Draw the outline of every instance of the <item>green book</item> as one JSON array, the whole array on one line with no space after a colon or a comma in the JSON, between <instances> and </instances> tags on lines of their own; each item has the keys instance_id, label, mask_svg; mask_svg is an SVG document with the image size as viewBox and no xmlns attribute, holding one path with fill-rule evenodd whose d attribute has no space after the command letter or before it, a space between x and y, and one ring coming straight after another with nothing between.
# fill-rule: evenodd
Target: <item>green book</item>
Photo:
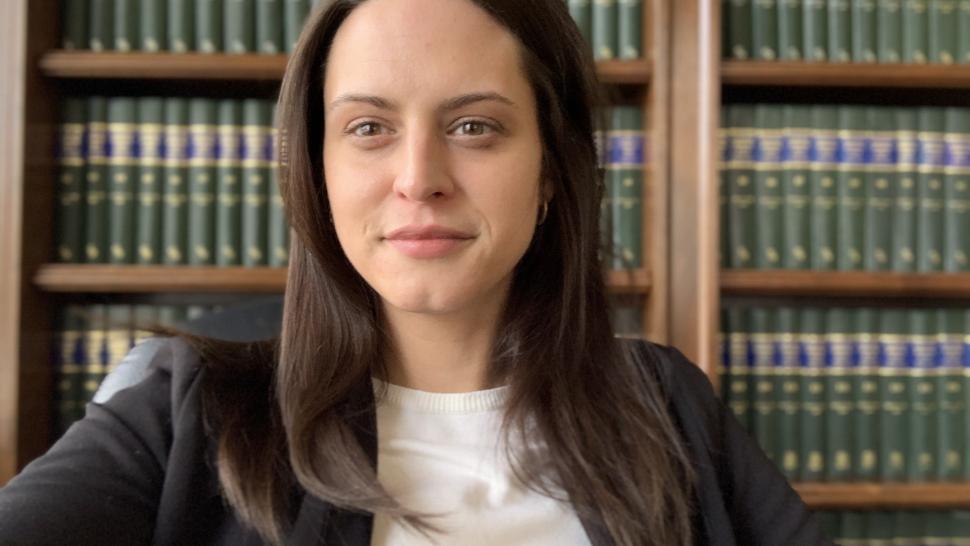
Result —
<instances>
[{"instance_id":1,"label":"green book","mask_svg":"<svg viewBox=\"0 0 970 546\"><path fill-rule=\"evenodd\" d=\"M909 309L907 313L908 326L906 374L909 384L909 431L906 476L910 482L925 482L937 475L937 459L935 455L937 439L937 428L940 416L937 403L937 379L940 371L935 360L935 314L929 309Z\"/></svg>"},{"instance_id":2,"label":"green book","mask_svg":"<svg viewBox=\"0 0 970 546\"><path fill-rule=\"evenodd\" d=\"M106 306L107 322L105 332L108 354L107 365L104 371L106 375L114 370L129 352L133 345L132 326L132 306L123 304L112 304Z\"/></svg>"},{"instance_id":3,"label":"green book","mask_svg":"<svg viewBox=\"0 0 970 546\"><path fill-rule=\"evenodd\" d=\"M936 388L939 417L939 432L936 436L935 450L937 462L935 479L941 481L955 481L965 474L963 454L967 452L968 439L963 434L967 420L965 400L966 396L962 364L963 348L962 337L970 325L964 324L964 311L956 308L944 308L934 310L936 315L935 348L935 355L938 359L939 372L936 376Z\"/></svg>"},{"instance_id":4,"label":"green book","mask_svg":"<svg viewBox=\"0 0 970 546\"><path fill-rule=\"evenodd\" d=\"M916 111L908 107L895 107L893 111L895 119L895 140L896 154L895 171L893 175L895 192L893 209L891 213L892 233L891 270L899 272L913 272L916 268L917 236L917 214L918 198L917 183L918 151L918 125Z\"/></svg>"},{"instance_id":5,"label":"green book","mask_svg":"<svg viewBox=\"0 0 970 546\"><path fill-rule=\"evenodd\" d=\"M730 248L729 264L734 268L753 268L755 264L754 257L756 241L756 232L755 189L754 185L755 165L754 151L755 143L755 106L736 104L729 107L728 116L729 125L728 129L730 140L729 159L727 163L727 184L729 200L729 217L728 236Z\"/></svg>"},{"instance_id":6,"label":"green book","mask_svg":"<svg viewBox=\"0 0 970 546\"><path fill-rule=\"evenodd\" d=\"M87 314L85 323L86 329L82 334L85 339L84 345L86 353L82 367L83 389L81 394L80 407L84 408L93 397L106 374L110 359L107 335L107 306L103 304L93 304L85 308ZM82 409L81 415L85 414Z\"/></svg>"},{"instance_id":7,"label":"green book","mask_svg":"<svg viewBox=\"0 0 970 546\"><path fill-rule=\"evenodd\" d=\"M57 159L59 171L58 176L55 218L57 227L57 260L61 262L83 262L84 233L85 155L83 146L85 137L86 103L84 99L75 97L66 97L61 104Z\"/></svg>"},{"instance_id":8,"label":"green book","mask_svg":"<svg viewBox=\"0 0 970 546\"><path fill-rule=\"evenodd\" d=\"M642 11L642 0L617 0L618 22L618 59L638 59L642 57L642 26L643 22Z\"/></svg>"},{"instance_id":9,"label":"green book","mask_svg":"<svg viewBox=\"0 0 970 546\"><path fill-rule=\"evenodd\" d=\"M944 270L948 272L957 272L970 271L970 109L963 107L946 109L945 118L943 187L944 199L943 226L944 224L943 250Z\"/></svg>"},{"instance_id":10,"label":"green book","mask_svg":"<svg viewBox=\"0 0 970 546\"><path fill-rule=\"evenodd\" d=\"M87 138L88 164L85 175L85 208L84 212L85 224L85 263L107 263L108 259L108 139L107 116L108 100L104 97L94 96L87 99Z\"/></svg>"},{"instance_id":11,"label":"green book","mask_svg":"<svg viewBox=\"0 0 970 546\"><path fill-rule=\"evenodd\" d=\"M215 240L216 204L217 118L216 103L214 99L200 98L191 98L189 103L188 152L188 185L189 189L188 210L188 263L192 265L212 265L216 264Z\"/></svg>"},{"instance_id":12,"label":"green book","mask_svg":"<svg viewBox=\"0 0 970 546\"><path fill-rule=\"evenodd\" d=\"M803 0L803 47L802 47L804 59L810 62L825 62L828 58L828 48L827 7L826 0Z\"/></svg>"},{"instance_id":13,"label":"green book","mask_svg":"<svg viewBox=\"0 0 970 546\"><path fill-rule=\"evenodd\" d=\"M836 255L837 270L860 270L864 267L865 223L866 200L865 195L866 166L865 162L866 144L866 127L867 119L865 106L838 106L840 156L836 174L837 200L838 249Z\"/></svg>"},{"instance_id":14,"label":"green book","mask_svg":"<svg viewBox=\"0 0 970 546\"><path fill-rule=\"evenodd\" d=\"M160 264L162 259L162 240L163 198L162 189L165 175L164 104L163 99L158 97L143 97L138 99L137 106L138 123L137 128L139 148L138 167L137 198L135 210L136 235L135 239L136 263L143 264Z\"/></svg>"},{"instance_id":15,"label":"green book","mask_svg":"<svg viewBox=\"0 0 970 546\"><path fill-rule=\"evenodd\" d=\"M958 336L962 346L960 350L962 365L964 396L963 401L965 409L970 407L970 309L960 309L963 318L962 333ZM963 472L961 478L965 481L970 480L970 449L966 449L962 451L963 457ZM961 433L961 437L965 439L970 439L970 417L964 414Z\"/></svg>"},{"instance_id":16,"label":"green book","mask_svg":"<svg viewBox=\"0 0 970 546\"><path fill-rule=\"evenodd\" d=\"M255 11L254 0L222 0L223 4L224 39L223 40L224 48L227 53L245 53L255 51L255 27L256 23L254 19Z\"/></svg>"},{"instance_id":17,"label":"green book","mask_svg":"<svg viewBox=\"0 0 970 546\"><path fill-rule=\"evenodd\" d=\"M811 226L811 208L812 196L809 178L811 159L812 132L811 107L806 105L783 105L782 110L784 143L783 150L782 181L784 225L782 247L782 267L789 269L808 269L811 264L809 259Z\"/></svg>"},{"instance_id":18,"label":"green book","mask_svg":"<svg viewBox=\"0 0 970 546\"><path fill-rule=\"evenodd\" d=\"M260 53L271 54L278 54L284 52L283 29L284 31L282 0L256 0L256 27L255 32L257 49Z\"/></svg>"},{"instance_id":19,"label":"green book","mask_svg":"<svg viewBox=\"0 0 970 546\"><path fill-rule=\"evenodd\" d=\"M838 123L838 113L835 106L821 105L812 105L811 110L811 132L812 146L810 150L809 181L809 189L811 198L810 219L810 267L815 270L832 270L836 268L836 252L838 248L838 238L837 175L839 144Z\"/></svg>"},{"instance_id":20,"label":"green book","mask_svg":"<svg viewBox=\"0 0 970 546\"><path fill-rule=\"evenodd\" d=\"M877 27L878 23L877 18L876 0L851 0L852 44L852 61L859 63L873 63L878 61Z\"/></svg>"},{"instance_id":21,"label":"green book","mask_svg":"<svg viewBox=\"0 0 970 546\"><path fill-rule=\"evenodd\" d=\"M83 334L86 329L87 313L81 305L65 305L62 312L58 316L57 349L55 356L56 409L54 414L56 421L54 429L56 436L60 437L69 428L71 424L83 416L84 392L84 362L86 358L85 339Z\"/></svg>"},{"instance_id":22,"label":"green book","mask_svg":"<svg viewBox=\"0 0 970 546\"><path fill-rule=\"evenodd\" d=\"M800 340L797 336L798 328L798 309L790 306L784 306L777 309L774 345L775 345L773 388L774 400L776 407L776 439L777 463L788 479L792 480L797 479L800 473L799 441L800 403L801 398L800 365Z\"/></svg>"},{"instance_id":23,"label":"green book","mask_svg":"<svg viewBox=\"0 0 970 546\"><path fill-rule=\"evenodd\" d=\"M815 307L801 307L799 311L798 321L800 326L798 335L799 349L799 419L798 423L799 439L799 480L809 482L821 481L825 470L824 435L825 427L825 345L823 341L825 330L823 310Z\"/></svg>"},{"instance_id":24,"label":"green book","mask_svg":"<svg viewBox=\"0 0 970 546\"><path fill-rule=\"evenodd\" d=\"M68 50L74 50L89 48L88 29L89 0L62 0L61 23L62 27L62 35L61 48Z\"/></svg>"},{"instance_id":25,"label":"green book","mask_svg":"<svg viewBox=\"0 0 970 546\"><path fill-rule=\"evenodd\" d=\"M147 52L159 52L168 49L168 38L166 26L166 0L140 0L138 11L139 19L138 33L140 40L140 50Z\"/></svg>"},{"instance_id":26,"label":"green book","mask_svg":"<svg viewBox=\"0 0 970 546\"><path fill-rule=\"evenodd\" d=\"M242 176L241 153L241 127L242 115L240 102L233 99L221 99L218 103L218 120L216 150L217 173L215 238L217 251L216 264L220 266L235 266L241 264L242 199L241 180Z\"/></svg>"},{"instance_id":27,"label":"green book","mask_svg":"<svg viewBox=\"0 0 970 546\"><path fill-rule=\"evenodd\" d=\"M138 149L135 99L128 97L113 97L108 100L108 155L107 160L108 166L109 262L115 264L128 264L134 261L135 208L138 168Z\"/></svg>"},{"instance_id":28,"label":"green book","mask_svg":"<svg viewBox=\"0 0 970 546\"><path fill-rule=\"evenodd\" d=\"M590 0L567 0L569 12L576 25L587 44L592 44L592 8Z\"/></svg>"},{"instance_id":29,"label":"green book","mask_svg":"<svg viewBox=\"0 0 970 546\"><path fill-rule=\"evenodd\" d=\"M866 534L866 512L853 510L843 512L842 514L839 537L843 540L839 543L843 546L850 545L859 545L868 544L868 538ZM892 529L892 525L888 528Z\"/></svg>"},{"instance_id":30,"label":"green book","mask_svg":"<svg viewBox=\"0 0 970 546\"><path fill-rule=\"evenodd\" d=\"M892 264L891 257L894 223L893 214L894 210L896 178L894 109L889 107L869 106L865 110L867 130L865 134L866 146L865 162L864 257L864 269L872 271L882 271L889 270Z\"/></svg>"},{"instance_id":31,"label":"green book","mask_svg":"<svg viewBox=\"0 0 970 546\"><path fill-rule=\"evenodd\" d=\"M642 111L641 107L616 105L611 112L611 126L608 136L608 156L607 171L608 189L613 207L612 214L612 231L614 254L611 267L615 269L639 268L643 265L642 254L642 194L645 142Z\"/></svg>"},{"instance_id":32,"label":"green book","mask_svg":"<svg viewBox=\"0 0 970 546\"><path fill-rule=\"evenodd\" d=\"M194 50L196 46L195 37L195 5L193 0L166 0L167 9L166 26L168 47L170 51L177 53L183 53Z\"/></svg>"},{"instance_id":33,"label":"green book","mask_svg":"<svg viewBox=\"0 0 970 546\"><path fill-rule=\"evenodd\" d=\"M850 0L827 0L827 22L828 56L829 62L850 62L852 58L852 34Z\"/></svg>"},{"instance_id":34,"label":"green book","mask_svg":"<svg viewBox=\"0 0 970 546\"><path fill-rule=\"evenodd\" d=\"M754 182L755 194L755 249L754 266L760 269L773 269L781 267L782 261L784 222L783 193L782 182L783 114L781 106L772 104L760 104L755 106Z\"/></svg>"},{"instance_id":35,"label":"green book","mask_svg":"<svg viewBox=\"0 0 970 546\"><path fill-rule=\"evenodd\" d=\"M922 64L928 62L928 0L903 0L901 16L902 22L902 62Z\"/></svg>"},{"instance_id":36,"label":"green book","mask_svg":"<svg viewBox=\"0 0 970 546\"><path fill-rule=\"evenodd\" d=\"M876 34L878 59L880 63L899 63L902 59L902 4L902 0L878 0L877 5L877 29Z\"/></svg>"},{"instance_id":37,"label":"green book","mask_svg":"<svg viewBox=\"0 0 970 546\"><path fill-rule=\"evenodd\" d=\"M776 60L779 55L777 48L779 43L778 38L778 11L777 0L750 0L752 4L751 12L752 18L751 28L752 36L752 53L754 58L758 60Z\"/></svg>"},{"instance_id":38,"label":"green book","mask_svg":"<svg viewBox=\"0 0 970 546\"><path fill-rule=\"evenodd\" d=\"M182 265L188 263L188 123L189 119L188 100L183 98L170 97L164 99L165 133L165 155L163 163L164 182L163 187L162 227L163 263L167 265Z\"/></svg>"},{"instance_id":39,"label":"green book","mask_svg":"<svg viewBox=\"0 0 970 546\"><path fill-rule=\"evenodd\" d=\"M139 5L139 0L114 0L113 29L113 49L122 52L129 52L136 48L140 42L138 32L140 19L138 11Z\"/></svg>"},{"instance_id":40,"label":"green book","mask_svg":"<svg viewBox=\"0 0 970 546\"><path fill-rule=\"evenodd\" d=\"M724 309L725 318L724 331L728 344L726 359L727 379L724 384L725 394L725 402L735 417L747 431L753 430L751 407L751 393L749 389L749 378L748 351L750 336L750 314L747 308L732 304Z\"/></svg>"},{"instance_id":41,"label":"green book","mask_svg":"<svg viewBox=\"0 0 970 546\"><path fill-rule=\"evenodd\" d=\"M113 26L114 4L115 0L89 0L89 10L87 14L88 30L88 49L98 52L110 49L114 45Z\"/></svg>"},{"instance_id":42,"label":"green book","mask_svg":"<svg viewBox=\"0 0 970 546\"><path fill-rule=\"evenodd\" d=\"M942 271L944 266L944 205L945 201L944 184L945 122L943 109L936 107L919 107L917 113L919 131L918 135L917 200L917 270L921 272L933 272Z\"/></svg>"},{"instance_id":43,"label":"green book","mask_svg":"<svg viewBox=\"0 0 970 546\"><path fill-rule=\"evenodd\" d=\"M616 0L592 0L591 25L591 43L595 60L610 60L617 57L618 34L617 29L617 9Z\"/></svg>"},{"instance_id":44,"label":"green book","mask_svg":"<svg viewBox=\"0 0 970 546\"><path fill-rule=\"evenodd\" d=\"M957 35L958 51L958 62L965 64L970 64L970 0L959 0L958 11Z\"/></svg>"},{"instance_id":45,"label":"green book","mask_svg":"<svg viewBox=\"0 0 970 546\"><path fill-rule=\"evenodd\" d=\"M929 2L928 23L928 61L932 63L953 64L957 61L959 52L958 33L958 0L934 0Z\"/></svg>"},{"instance_id":46,"label":"green book","mask_svg":"<svg viewBox=\"0 0 970 546\"><path fill-rule=\"evenodd\" d=\"M747 60L753 57L753 35L751 26L753 14L753 0L730 0L730 10L728 14L728 29L731 57L737 60Z\"/></svg>"},{"instance_id":47,"label":"green book","mask_svg":"<svg viewBox=\"0 0 970 546\"><path fill-rule=\"evenodd\" d=\"M825 392L825 478L829 481L847 481L852 476L853 468L852 459L853 447L851 439L854 433L852 426L854 410L858 407L853 397L853 386L851 361L845 337L846 329L844 321L840 324L839 315L830 309L826 314L825 353L825 374L824 378Z\"/></svg>"},{"instance_id":48,"label":"green book","mask_svg":"<svg viewBox=\"0 0 970 546\"><path fill-rule=\"evenodd\" d=\"M751 393L752 421L753 435L767 456L773 461L778 461L777 428L777 398L774 393L774 340L776 336L778 323L774 309L765 307L752 307L750 311L751 330L750 339L751 354L749 377L749 387Z\"/></svg>"},{"instance_id":49,"label":"green book","mask_svg":"<svg viewBox=\"0 0 970 546\"><path fill-rule=\"evenodd\" d=\"M879 316L878 344L880 409L879 420L879 478L883 481L904 481L906 477L910 419L909 392L911 386L906 368L906 342L907 327L905 311L901 309L883 309Z\"/></svg>"},{"instance_id":50,"label":"green book","mask_svg":"<svg viewBox=\"0 0 970 546\"><path fill-rule=\"evenodd\" d=\"M878 438L877 433L880 411L878 364L878 348L876 335L877 327L876 310L869 308L843 309L833 310L828 318L830 332L844 331L848 333L848 344L850 373L853 405L851 418L853 479L863 481L872 481L876 479L878 470Z\"/></svg>"},{"instance_id":51,"label":"green book","mask_svg":"<svg viewBox=\"0 0 970 546\"><path fill-rule=\"evenodd\" d=\"M310 9L310 0L283 0L283 39L287 52L292 52L294 49L303 27L307 15Z\"/></svg>"},{"instance_id":52,"label":"green book","mask_svg":"<svg viewBox=\"0 0 970 546\"><path fill-rule=\"evenodd\" d=\"M194 25L196 50L203 53L215 53L223 50L223 0L195 0L195 18Z\"/></svg>"},{"instance_id":53,"label":"green book","mask_svg":"<svg viewBox=\"0 0 970 546\"><path fill-rule=\"evenodd\" d=\"M271 107L266 101L259 99L245 99L242 103L242 113L243 117L241 159L242 194L242 264L248 267L265 266L268 261L268 201L271 189L272 151L266 147L266 135L271 124Z\"/></svg>"},{"instance_id":54,"label":"green book","mask_svg":"<svg viewBox=\"0 0 970 546\"><path fill-rule=\"evenodd\" d=\"M778 28L778 53L780 59L792 61L802 60L803 36L803 0L777 0Z\"/></svg>"},{"instance_id":55,"label":"green book","mask_svg":"<svg viewBox=\"0 0 970 546\"><path fill-rule=\"evenodd\" d=\"M623 297L628 295L617 295L613 300L611 306L611 321L616 335L629 338L643 338L643 303L641 299L637 297Z\"/></svg>"},{"instance_id":56,"label":"green book","mask_svg":"<svg viewBox=\"0 0 970 546\"><path fill-rule=\"evenodd\" d=\"M132 311L132 317L133 339L135 344L154 336L150 329L156 327L158 323L158 311L156 306L152 304L138 304L133 306Z\"/></svg>"},{"instance_id":57,"label":"green book","mask_svg":"<svg viewBox=\"0 0 970 546\"><path fill-rule=\"evenodd\" d=\"M730 267L729 257L730 253L730 247L728 243L728 236L729 216L727 174L730 145L730 133L727 129L728 125L727 117L728 107L722 106L719 110L719 118L718 143L719 147L718 180L719 224L719 254L718 259L719 265L722 269Z\"/></svg>"},{"instance_id":58,"label":"green book","mask_svg":"<svg viewBox=\"0 0 970 546\"><path fill-rule=\"evenodd\" d=\"M269 150L271 167L270 172L271 178L270 191L271 197L269 207L269 215L268 219L269 227L268 243L270 252L269 257L269 265L275 267L287 266L289 254L289 236L290 230L285 211L284 203L280 192L278 163L279 159L278 132L275 125L270 125L264 134L265 143L265 149ZM271 118L275 120L276 112L274 108Z\"/></svg>"}]
</instances>

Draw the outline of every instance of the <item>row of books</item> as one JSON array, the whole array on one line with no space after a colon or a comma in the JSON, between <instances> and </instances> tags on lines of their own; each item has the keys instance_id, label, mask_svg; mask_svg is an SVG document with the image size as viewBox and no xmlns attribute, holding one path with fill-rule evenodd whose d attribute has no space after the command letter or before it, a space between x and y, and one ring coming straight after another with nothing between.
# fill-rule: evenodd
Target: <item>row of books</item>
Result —
<instances>
[{"instance_id":1,"label":"row of books","mask_svg":"<svg viewBox=\"0 0 970 546\"><path fill-rule=\"evenodd\" d=\"M57 257L61 262L90 263L243 266L284 266L288 258L288 229L276 179L276 151L272 101L257 99L229 99L92 96L85 98L68 97L64 100L57 157L60 168L56 205Z\"/></svg>"},{"instance_id":2,"label":"row of books","mask_svg":"<svg viewBox=\"0 0 970 546\"><path fill-rule=\"evenodd\" d=\"M887 270L903 272L970 271L970 108L779 104L731 104L722 108L720 187L721 240L720 259L722 267L833 270Z\"/></svg>"},{"instance_id":3,"label":"row of books","mask_svg":"<svg viewBox=\"0 0 970 546\"><path fill-rule=\"evenodd\" d=\"M323 0L62 0L62 48L70 50L81 49L124 52L135 51L153 52L254 53L275 54L292 51L312 7L321 4Z\"/></svg>"},{"instance_id":4,"label":"row of books","mask_svg":"<svg viewBox=\"0 0 970 546\"><path fill-rule=\"evenodd\" d=\"M895 545L902 546L970 546L970 511L960 510L904 510L888 511L884 510L862 511L821 511L816 513L827 535L843 546Z\"/></svg>"},{"instance_id":5,"label":"row of books","mask_svg":"<svg viewBox=\"0 0 970 546\"><path fill-rule=\"evenodd\" d=\"M822 62L889 63L970 63L970 3L966 0L722 0L722 48L725 57L741 60L774 60Z\"/></svg>"},{"instance_id":6,"label":"row of books","mask_svg":"<svg viewBox=\"0 0 970 546\"><path fill-rule=\"evenodd\" d=\"M731 305L724 307L722 347L722 395L728 407L790 479L804 481L862 481L919 482L970 479L970 308L918 308L770 307Z\"/></svg>"},{"instance_id":7,"label":"row of books","mask_svg":"<svg viewBox=\"0 0 970 546\"><path fill-rule=\"evenodd\" d=\"M570 13L582 34L591 46L595 60L609 60L618 59L623 60L638 59L643 56L642 40L643 12L643 0L566 0Z\"/></svg>"},{"instance_id":8,"label":"row of books","mask_svg":"<svg viewBox=\"0 0 970 546\"><path fill-rule=\"evenodd\" d=\"M617 105L609 108L608 119L609 126L606 131L597 133L597 142L600 161L605 170L605 190L601 203L601 222L600 229L607 252L604 261L611 269L635 269L643 266L642 236L643 226L642 218L643 212L642 202L645 165L648 161L647 152L649 148L645 130L645 118L642 106Z\"/></svg>"}]
</instances>

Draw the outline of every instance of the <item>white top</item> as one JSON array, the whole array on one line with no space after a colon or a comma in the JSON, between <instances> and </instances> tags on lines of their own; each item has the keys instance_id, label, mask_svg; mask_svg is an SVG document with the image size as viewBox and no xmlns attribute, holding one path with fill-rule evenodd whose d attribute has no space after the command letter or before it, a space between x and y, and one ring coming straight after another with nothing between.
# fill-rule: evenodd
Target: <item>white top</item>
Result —
<instances>
[{"instance_id":1,"label":"white top","mask_svg":"<svg viewBox=\"0 0 970 546\"><path fill-rule=\"evenodd\" d=\"M378 478L388 492L407 508L425 512L444 513L444 518L429 520L450 532L447 536L431 535L435 542L381 514L374 517L372 546L425 546L431 544L473 546L515 545L546 546L585 546L591 544L572 507L527 489L514 479L499 436L503 406L508 387L465 393L431 393L388 384L387 396L377 401ZM374 378L375 393L383 384Z\"/></svg>"}]
</instances>

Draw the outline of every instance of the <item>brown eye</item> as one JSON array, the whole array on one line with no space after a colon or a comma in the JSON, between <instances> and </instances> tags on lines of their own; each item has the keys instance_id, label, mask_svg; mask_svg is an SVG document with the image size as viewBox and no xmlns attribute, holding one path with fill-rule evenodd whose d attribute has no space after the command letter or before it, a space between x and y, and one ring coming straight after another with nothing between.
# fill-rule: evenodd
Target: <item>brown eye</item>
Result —
<instances>
[{"instance_id":1,"label":"brown eye","mask_svg":"<svg viewBox=\"0 0 970 546\"><path fill-rule=\"evenodd\" d=\"M470 122L465 122L460 125L460 129L465 135L474 136L479 136L485 133L486 127L483 123L472 121L468 121Z\"/></svg>"},{"instance_id":2,"label":"brown eye","mask_svg":"<svg viewBox=\"0 0 970 546\"><path fill-rule=\"evenodd\" d=\"M374 122L364 122L352 128L351 132L356 136L365 137L380 134L380 125Z\"/></svg>"}]
</instances>

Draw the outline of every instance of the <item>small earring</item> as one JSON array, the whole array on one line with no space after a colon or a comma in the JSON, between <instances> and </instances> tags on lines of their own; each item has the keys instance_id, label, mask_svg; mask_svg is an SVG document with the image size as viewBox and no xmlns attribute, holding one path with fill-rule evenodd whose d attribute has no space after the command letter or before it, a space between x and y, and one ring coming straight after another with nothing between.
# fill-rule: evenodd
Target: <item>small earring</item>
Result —
<instances>
[{"instance_id":1,"label":"small earring","mask_svg":"<svg viewBox=\"0 0 970 546\"><path fill-rule=\"evenodd\" d=\"M548 213L548 201L544 201L541 216L537 224L537 226L542 224L546 221Z\"/></svg>"}]
</instances>

